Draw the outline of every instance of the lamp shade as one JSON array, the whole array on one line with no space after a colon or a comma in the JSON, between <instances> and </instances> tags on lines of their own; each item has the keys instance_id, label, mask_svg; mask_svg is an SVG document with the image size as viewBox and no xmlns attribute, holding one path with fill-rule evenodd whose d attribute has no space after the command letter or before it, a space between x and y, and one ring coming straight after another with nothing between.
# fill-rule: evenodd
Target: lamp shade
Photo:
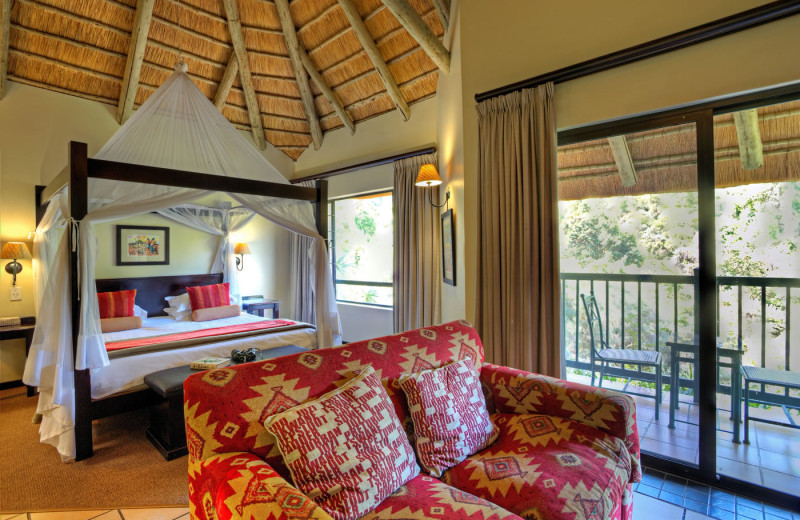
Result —
<instances>
[{"instance_id":1,"label":"lamp shade","mask_svg":"<svg viewBox=\"0 0 800 520\"><path fill-rule=\"evenodd\" d=\"M234 248L234 254L238 255L251 254L251 252L248 244L246 243L237 243Z\"/></svg>"},{"instance_id":2,"label":"lamp shade","mask_svg":"<svg viewBox=\"0 0 800 520\"><path fill-rule=\"evenodd\" d=\"M442 181L434 165L432 164L423 164L421 167L415 183L416 186L425 187L433 186L441 184Z\"/></svg>"},{"instance_id":3,"label":"lamp shade","mask_svg":"<svg viewBox=\"0 0 800 520\"><path fill-rule=\"evenodd\" d=\"M22 242L8 242L1 248L0 257L4 259L31 259L32 256L26 244Z\"/></svg>"}]
</instances>

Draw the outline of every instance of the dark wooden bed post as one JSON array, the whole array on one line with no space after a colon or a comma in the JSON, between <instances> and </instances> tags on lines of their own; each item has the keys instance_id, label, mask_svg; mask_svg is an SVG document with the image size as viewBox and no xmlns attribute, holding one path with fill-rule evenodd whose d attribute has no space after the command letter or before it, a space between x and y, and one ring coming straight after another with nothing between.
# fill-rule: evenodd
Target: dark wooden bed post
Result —
<instances>
[{"instance_id":1,"label":"dark wooden bed post","mask_svg":"<svg viewBox=\"0 0 800 520\"><path fill-rule=\"evenodd\" d=\"M316 180L317 198L315 212L315 217L318 230L325 241L327 248L328 244L328 180Z\"/></svg>"},{"instance_id":2,"label":"dark wooden bed post","mask_svg":"<svg viewBox=\"0 0 800 520\"><path fill-rule=\"evenodd\" d=\"M74 431L76 446L76 460L81 460L93 456L92 438L90 374L88 370L74 370L75 406L75 426ZM69 151L70 174L69 189L69 205L70 217L76 221L82 220L88 212L88 161L87 144L71 141ZM70 272L72 323L73 357L73 363L77 356L78 339L80 326L81 309L79 279L78 273L80 268L78 252L74 240L80 238L74 235L69 227L67 235L70 246Z\"/></svg>"}]
</instances>

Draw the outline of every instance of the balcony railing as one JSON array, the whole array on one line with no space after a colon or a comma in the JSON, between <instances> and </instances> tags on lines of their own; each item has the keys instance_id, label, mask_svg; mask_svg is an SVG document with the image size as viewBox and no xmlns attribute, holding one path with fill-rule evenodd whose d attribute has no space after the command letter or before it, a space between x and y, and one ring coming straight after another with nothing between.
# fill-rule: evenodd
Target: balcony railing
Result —
<instances>
[{"instance_id":1,"label":"balcony railing","mask_svg":"<svg viewBox=\"0 0 800 520\"><path fill-rule=\"evenodd\" d=\"M561 273L561 346L568 368L591 371L588 326L579 295L594 291L600 303L605 336L612 348L634 348L664 352L663 373L670 374L668 341L694 343L697 332L697 276ZM763 367L789 369L792 358L792 301L794 288L795 307L800 305L800 278L752 277L717 277L717 336L725 347L745 351L745 363ZM780 393L769 392L769 401L800 408L800 395L792 394L787 387L771 387ZM629 367L609 367L605 373L610 376L643 378L655 384L654 374ZM730 394L731 373L718 376L718 392ZM684 369L680 375L681 388L692 387L694 374ZM719 319L723 308L735 307L735 311L728 310L724 316L733 316L735 323L732 327ZM745 333L747 328L758 325L760 320L760 341ZM762 401L766 391L763 385L758 391L751 391L751 397ZM783 336L783 349L776 348L774 340ZM753 319L759 312L745 312L745 308L754 306L760 313L760 318ZM768 327L773 326L772 341L768 342ZM796 307L794 316L800 316ZM736 291L731 300L731 291Z\"/></svg>"}]
</instances>

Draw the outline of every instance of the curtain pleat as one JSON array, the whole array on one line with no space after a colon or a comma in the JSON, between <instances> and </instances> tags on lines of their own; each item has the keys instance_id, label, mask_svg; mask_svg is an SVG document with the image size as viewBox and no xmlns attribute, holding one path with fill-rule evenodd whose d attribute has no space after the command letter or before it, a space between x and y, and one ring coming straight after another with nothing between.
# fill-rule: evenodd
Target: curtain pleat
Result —
<instances>
[{"instance_id":1,"label":"curtain pleat","mask_svg":"<svg viewBox=\"0 0 800 520\"><path fill-rule=\"evenodd\" d=\"M313 245L313 239L293 232L290 237L290 256L291 276L293 291L294 319L312 324L316 324L316 318L312 284L314 268L308 252ZM315 187L315 181L302 181L296 185L306 187Z\"/></svg>"},{"instance_id":2,"label":"curtain pleat","mask_svg":"<svg viewBox=\"0 0 800 520\"><path fill-rule=\"evenodd\" d=\"M476 326L483 341L487 359L493 363L555 376L560 375L559 316L559 283L557 213L557 140L553 85L549 84L486 100L477 106L479 118L478 229L476 307Z\"/></svg>"},{"instance_id":3,"label":"curtain pleat","mask_svg":"<svg viewBox=\"0 0 800 520\"><path fill-rule=\"evenodd\" d=\"M433 207L429 202L429 193L438 203L439 187L419 188L414 185L421 166L426 163L437 164L436 154L425 154L394 161L394 314L394 329L395 333L440 323L441 316L441 293L440 288L442 272L440 208Z\"/></svg>"}]
</instances>

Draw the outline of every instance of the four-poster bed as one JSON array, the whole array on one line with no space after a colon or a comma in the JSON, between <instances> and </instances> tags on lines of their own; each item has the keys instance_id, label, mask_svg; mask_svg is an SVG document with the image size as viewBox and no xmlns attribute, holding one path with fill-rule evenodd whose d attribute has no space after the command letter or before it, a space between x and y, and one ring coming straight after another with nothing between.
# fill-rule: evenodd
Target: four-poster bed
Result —
<instances>
[{"instance_id":1,"label":"four-poster bed","mask_svg":"<svg viewBox=\"0 0 800 520\"><path fill-rule=\"evenodd\" d=\"M81 232L93 233L91 229L84 229L83 222L90 212L90 200L89 179L94 179L217 192L226 192L258 213L291 230L304 233L291 227L291 218L277 211L266 211L260 206L258 196L293 201L305 201L314 205L317 238L322 241L327 235L327 181L317 181L315 188L177 170L89 158L86 143L71 142L69 149L69 167L67 176L61 175L42 192L37 189L37 196L50 198L66 185L68 200L62 207L68 230L65 237L69 250L69 311L71 315L72 372L74 380L74 459L79 460L92 456L92 420L137 407L150 405L159 400L154 394L140 391L124 393L99 400L92 400L92 380L89 368L80 369L81 361L87 355L81 351L82 345L92 339L90 325L91 318L81 315L88 305L80 296L93 297L95 290L115 290L134 287L136 283L147 283L140 279L120 279L108 281L98 281L98 286L87 286L88 280L81 280L81 273L86 274L87 253L80 250L90 247ZM165 284L163 280L156 284L162 287L172 285L173 289L147 296L151 301L146 304L154 310L163 302L163 296L184 284L206 285L219 282L221 275L217 274L198 279L181 279L177 277ZM337 317L325 308L326 302L318 303L318 327L321 320L324 324L319 333L318 348L331 345L338 329L335 325L331 331L331 322ZM329 300L330 294L325 281L317 279L317 298ZM317 269L321 266L320 252L317 248ZM57 446L64 457L64 449L59 440ZM35 339L35 345L44 342L44 338ZM26 365L26 379L31 375ZM39 372L34 376L38 384Z\"/></svg>"}]
</instances>

